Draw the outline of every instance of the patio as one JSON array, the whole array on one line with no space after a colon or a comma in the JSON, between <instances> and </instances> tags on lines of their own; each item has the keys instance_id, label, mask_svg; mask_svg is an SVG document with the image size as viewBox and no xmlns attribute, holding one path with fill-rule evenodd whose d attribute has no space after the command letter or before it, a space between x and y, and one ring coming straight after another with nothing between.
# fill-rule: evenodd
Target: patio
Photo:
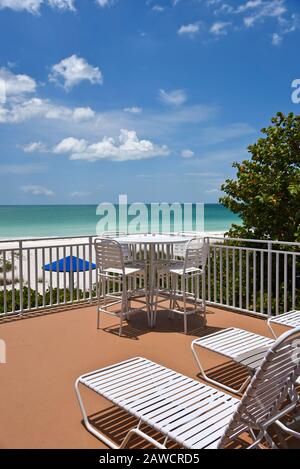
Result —
<instances>
[{"instance_id":1,"label":"patio","mask_svg":"<svg viewBox=\"0 0 300 469\"><path fill-rule=\"evenodd\" d=\"M0 391L0 413L1 417L0 440L0 448L106 448L85 429L81 422L81 415L74 391L74 383L76 378L83 373L115 363L136 356L142 356L182 373L193 378L197 377L198 371L192 355L190 346L193 339L202 335L232 326L237 327L269 337L271 336L265 320L248 315L231 312L209 306L207 310L208 327L201 332L197 319L190 318L190 334L185 336L182 329L182 320L169 320L165 311L158 314L157 327L151 331L148 327L145 313L138 314L131 319L130 324L123 329L124 337L118 337L118 321L113 317L104 316L102 325L110 330L96 330L96 306L74 306L67 309L43 311L27 314L23 319L9 317L0 321L0 338L5 340L7 348L7 365L0 365L1 386ZM87 397L89 415L95 426L101 415L102 431L119 443L133 421L131 417L90 391L84 391L84 397ZM218 356L209 352L204 352L204 365L206 370L230 384L244 378L244 370L230 364L225 365L225 360ZM147 448L149 444L133 438L129 447ZM289 439L287 443L289 447L300 447L299 441Z\"/></svg>"}]
</instances>

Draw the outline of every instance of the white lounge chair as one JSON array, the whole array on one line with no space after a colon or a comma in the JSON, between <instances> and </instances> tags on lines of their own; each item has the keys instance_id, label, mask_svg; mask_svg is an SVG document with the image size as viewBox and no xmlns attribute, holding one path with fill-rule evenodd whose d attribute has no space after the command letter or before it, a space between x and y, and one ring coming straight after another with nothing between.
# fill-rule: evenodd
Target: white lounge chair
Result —
<instances>
[{"instance_id":1,"label":"white lounge chair","mask_svg":"<svg viewBox=\"0 0 300 469\"><path fill-rule=\"evenodd\" d=\"M228 328L194 340L191 345L191 349L202 376L207 381L230 392L237 394L241 394L248 384L253 374L260 365L267 351L273 344L274 340L248 331L236 328ZM202 348L223 356L246 367L250 374L238 389L233 388L222 383L212 378L207 375L201 362L200 352Z\"/></svg>"},{"instance_id":2,"label":"white lounge chair","mask_svg":"<svg viewBox=\"0 0 300 469\"><path fill-rule=\"evenodd\" d=\"M120 321L119 335L122 335L122 329L123 321L129 318L129 315L132 310L130 307L130 300L140 301L147 310L148 323L150 324L150 314L148 300L146 295L146 302L140 298L144 298L146 294L144 288L129 289L128 284L128 279L138 275L145 276L145 270L139 265L137 265L133 262L125 261L125 259L121 244L115 240L107 238L96 238L94 242L96 254L97 276L98 285L101 286L101 292L98 291L97 324L98 330L100 326L100 314L103 313L113 316L117 316ZM117 284L120 290L112 294L110 290L111 283ZM118 313L110 309L119 303L121 305L121 309Z\"/></svg>"},{"instance_id":3,"label":"white lounge chair","mask_svg":"<svg viewBox=\"0 0 300 469\"><path fill-rule=\"evenodd\" d=\"M132 435L138 435L158 448L165 449L169 440L174 441L182 447L190 449L209 449L224 448L241 434L248 432L252 440L248 448L258 447L264 440L272 448L277 447L268 432L270 425L296 407L298 395L295 391L295 383L300 371L299 359L295 361L295 354L300 353L300 328L282 334L267 352L241 401L230 395L171 370L144 358L135 358L80 376L75 383L76 392L86 428L102 442L114 449L123 448L127 445ZM119 447L89 422L80 392L80 386L84 386L112 402L138 419L137 427L130 429ZM146 424L164 435L164 442L160 443L141 429L141 424ZM286 405L286 399L289 395L289 400Z\"/></svg>"},{"instance_id":4,"label":"white lounge chair","mask_svg":"<svg viewBox=\"0 0 300 469\"><path fill-rule=\"evenodd\" d=\"M271 331L276 339L278 335L275 332L274 327L275 323L277 325L284 326L290 328L300 327L300 311L294 310L281 315L276 316L274 317L270 317L268 320L268 325Z\"/></svg>"}]
</instances>

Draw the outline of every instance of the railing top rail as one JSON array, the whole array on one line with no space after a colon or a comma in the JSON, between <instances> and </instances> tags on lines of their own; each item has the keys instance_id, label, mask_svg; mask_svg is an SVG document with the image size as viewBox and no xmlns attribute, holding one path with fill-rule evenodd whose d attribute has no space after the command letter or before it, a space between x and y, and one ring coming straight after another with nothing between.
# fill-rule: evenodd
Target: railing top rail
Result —
<instances>
[{"instance_id":1,"label":"railing top rail","mask_svg":"<svg viewBox=\"0 0 300 469\"><path fill-rule=\"evenodd\" d=\"M300 256L300 250L298 251L290 251L284 250L272 249L257 247L237 246L233 246L222 244L214 245L216 244L210 244L210 248L215 248L223 250L234 251L240 251L254 253L262 253L269 254L267 253L284 255L285 254L295 256Z\"/></svg>"},{"instance_id":2,"label":"railing top rail","mask_svg":"<svg viewBox=\"0 0 300 469\"><path fill-rule=\"evenodd\" d=\"M298 242L289 242L274 240L261 240L255 239L237 238L233 238L225 236L205 236L205 239L210 240L215 240L228 241L245 242L249 243L270 244L282 245L291 246L296 246L300 248L300 243Z\"/></svg>"},{"instance_id":3,"label":"railing top rail","mask_svg":"<svg viewBox=\"0 0 300 469\"><path fill-rule=\"evenodd\" d=\"M84 234L86 235L66 236L37 237L4 238L0 238L0 249L2 244L11 244L16 243L16 244L32 242L54 241L59 240L88 240L97 236L98 235L92 234ZM231 241L249 243L254 243L261 244L291 246L300 247L300 242L293 242L273 240L250 239L242 238L233 238L225 236L210 236L212 235L205 236L205 234L201 233L202 237L210 241L222 241L223 243L227 241Z\"/></svg>"},{"instance_id":4,"label":"railing top rail","mask_svg":"<svg viewBox=\"0 0 300 469\"><path fill-rule=\"evenodd\" d=\"M36 241L40 242L45 241L66 240L79 239L87 239L96 237L95 233L92 235L83 235L69 236L37 237L29 238L31 237L21 238L0 238L0 244L14 243L27 242L32 242Z\"/></svg>"}]
</instances>

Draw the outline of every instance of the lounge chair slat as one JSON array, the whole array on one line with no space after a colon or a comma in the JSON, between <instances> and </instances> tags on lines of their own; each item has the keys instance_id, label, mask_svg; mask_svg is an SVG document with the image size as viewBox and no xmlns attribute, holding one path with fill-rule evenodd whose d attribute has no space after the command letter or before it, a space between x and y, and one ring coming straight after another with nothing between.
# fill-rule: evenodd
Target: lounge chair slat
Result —
<instances>
[{"instance_id":1,"label":"lounge chair slat","mask_svg":"<svg viewBox=\"0 0 300 469\"><path fill-rule=\"evenodd\" d=\"M163 427L166 432L171 432L178 435L183 432L192 425L193 426L197 424L198 420L203 418L204 420L208 419L208 411L218 408L220 413L223 403L224 405L224 396L214 396L213 401L210 394L201 402L199 402L197 406L190 407L182 411L182 416L179 415L174 418L174 414L168 418L168 420L164 423ZM231 401L231 399L228 400Z\"/></svg>"},{"instance_id":2,"label":"lounge chair slat","mask_svg":"<svg viewBox=\"0 0 300 469\"><path fill-rule=\"evenodd\" d=\"M181 415L184 419L185 414L191 414L194 410L198 410L202 408L207 402L207 398L211 398L212 393L211 390L205 393L207 394L200 396L196 396L191 402L185 403L183 406L181 403L177 403L171 407L170 406L166 409L165 407L162 408L162 412L151 415L147 414L147 417L154 421L158 423L163 420L164 428L168 423L173 421L175 415L175 420L179 422Z\"/></svg>"},{"instance_id":3,"label":"lounge chair slat","mask_svg":"<svg viewBox=\"0 0 300 469\"><path fill-rule=\"evenodd\" d=\"M196 399L197 403L201 394L201 387L195 385L193 389L189 383L182 389L175 388L175 391L169 392L164 396L161 397L157 396L156 397L134 407L135 410L138 411L142 408L146 409L148 417L150 416L149 414L153 412L153 416L156 414L158 407L164 411L170 406L170 407L174 406L173 396L176 395L177 399L177 405L182 405L180 404L188 405L187 403ZM166 401L162 405L162 397Z\"/></svg>"},{"instance_id":4,"label":"lounge chair slat","mask_svg":"<svg viewBox=\"0 0 300 469\"><path fill-rule=\"evenodd\" d=\"M147 411L147 417L157 421L158 422L164 418L164 426L169 422L167 421L172 419L172 415L176 412L176 418L179 419L182 411L183 415L186 412L191 412L195 409L199 408L201 406L201 402L208 396L211 396L211 391L209 391L204 394L202 393L196 393L191 400L188 395L183 402L180 398L174 405L174 402L166 402L166 405L161 406L160 409L158 406L153 412L149 413Z\"/></svg>"},{"instance_id":5,"label":"lounge chair slat","mask_svg":"<svg viewBox=\"0 0 300 469\"><path fill-rule=\"evenodd\" d=\"M199 434L202 434L202 436L206 436L215 433L215 426L219 427L223 427L224 423L224 419L232 416L235 410L235 407L227 404L226 406L217 406L213 408L208 413L209 415L206 420L206 414L195 418L196 419L190 421L181 427L178 428L174 431L170 432L170 436L175 437L176 435L176 440L181 442L188 441L191 445L195 440L199 439Z\"/></svg>"},{"instance_id":6,"label":"lounge chair slat","mask_svg":"<svg viewBox=\"0 0 300 469\"><path fill-rule=\"evenodd\" d=\"M103 382L100 378L92 383L92 386L90 383L88 384L94 388L101 386L104 389L109 387L113 388L114 385L120 386L124 384L128 383L128 373L124 372L121 374L115 375L110 379L106 378ZM137 382L141 382L144 377L150 378L148 377L155 375L159 371L157 367L152 367L143 367L139 369L133 373L131 371L130 375L131 379L135 379Z\"/></svg>"},{"instance_id":7,"label":"lounge chair slat","mask_svg":"<svg viewBox=\"0 0 300 469\"><path fill-rule=\"evenodd\" d=\"M111 381L115 380L116 378L120 379L124 376L128 378L128 374L130 371L131 376L135 376L139 374L139 373L146 372L145 369L149 370L149 372L153 369L157 369L157 366L156 366L149 364L135 364L137 365L130 367L120 369L122 370L117 371L110 375L103 376L98 376L88 381L89 385L93 385L93 386L97 383L108 383Z\"/></svg>"},{"instance_id":8,"label":"lounge chair slat","mask_svg":"<svg viewBox=\"0 0 300 469\"><path fill-rule=\"evenodd\" d=\"M162 371L155 376L147 377L144 382L142 379L141 382L134 381L134 384L121 384L119 387L117 383L110 388L105 388L103 390L101 386L97 386L93 389L98 392L109 393L113 397L117 398L122 398L123 395L129 397L132 395L136 394L137 391L144 391L149 388L153 388L157 384L162 385L169 382L173 378L175 378L174 373L165 371L166 370L160 370Z\"/></svg>"}]
</instances>

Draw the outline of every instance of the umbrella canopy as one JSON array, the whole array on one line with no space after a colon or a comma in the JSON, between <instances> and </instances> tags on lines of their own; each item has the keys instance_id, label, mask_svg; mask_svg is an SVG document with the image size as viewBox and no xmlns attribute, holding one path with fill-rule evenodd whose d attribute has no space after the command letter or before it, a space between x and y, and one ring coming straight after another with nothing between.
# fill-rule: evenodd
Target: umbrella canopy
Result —
<instances>
[{"instance_id":1,"label":"umbrella canopy","mask_svg":"<svg viewBox=\"0 0 300 469\"><path fill-rule=\"evenodd\" d=\"M90 263L74 256L68 256L52 263L47 264L43 267L45 271L74 272L84 272L89 271L91 265L91 269L96 269L96 265L94 263Z\"/></svg>"}]
</instances>

